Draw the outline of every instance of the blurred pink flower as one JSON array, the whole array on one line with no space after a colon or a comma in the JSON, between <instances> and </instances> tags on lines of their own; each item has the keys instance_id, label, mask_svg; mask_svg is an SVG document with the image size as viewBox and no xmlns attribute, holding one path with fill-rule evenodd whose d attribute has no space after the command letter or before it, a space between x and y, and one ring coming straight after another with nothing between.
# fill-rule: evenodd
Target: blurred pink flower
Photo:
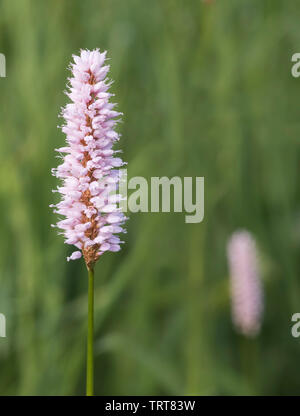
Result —
<instances>
[{"instance_id":1,"label":"blurred pink flower","mask_svg":"<svg viewBox=\"0 0 300 416\"><path fill-rule=\"evenodd\" d=\"M241 230L234 233L229 240L227 249L230 275L231 294L232 306L232 314L233 322L239 332L247 336L254 336L258 334L261 324L263 309L263 296L259 272L257 254L255 241L249 232Z\"/></svg>"},{"instance_id":2,"label":"blurred pink flower","mask_svg":"<svg viewBox=\"0 0 300 416\"><path fill-rule=\"evenodd\" d=\"M65 123L61 129L66 135L67 146L55 150L64 155L62 164L52 171L54 176L62 180L62 184L54 192L61 193L61 201L55 205L50 206L57 208L53 211L65 217L57 223L57 227L61 229L66 243L76 246L79 250L74 252L67 260L74 260L80 258L82 254L88 267L92 267L101 255L106 251L119 251L121 242L119 237L113 234L124 232L122 225L126 219L118 206L119 198L116 194L112 203L109 195L117 189L120 177L119 171L115 168L121 167L124 163L120 158L115 157L115 152L112 147L119 137L114 128L121 113L113 110L115 104L108 102L112 95L108 91L111 83L106 78L109 69L109 65L104 65L106 52L102 53L97 49L92 51L82 50L79 56L73 56L74 61L71 65L72 76L69 80L67 96L73 101L61 110Z\"/></svg>"}]
</instances>

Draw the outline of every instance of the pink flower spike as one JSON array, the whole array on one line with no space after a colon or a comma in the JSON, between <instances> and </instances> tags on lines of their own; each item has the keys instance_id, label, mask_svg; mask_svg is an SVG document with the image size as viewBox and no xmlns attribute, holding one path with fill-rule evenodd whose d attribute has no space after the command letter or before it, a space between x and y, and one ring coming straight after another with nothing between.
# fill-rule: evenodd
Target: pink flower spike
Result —
<instances>
[{"instance_id":1,"label":"pink flower spike","mask_svg":"<svg viewBox=\"0 0 300 416\"><path fill-rule=\"evenodd\" d=\"M55 191L60 193L61 199L56 205L52 205L54 212L64 217L57 224L65 238L67 244L74 245L82 251L75 251L67 260L75 260L83 256L88 269L92 269L99 258L105 251L117 251L119 247L118 243L110 244L113 233L124 232L122 226L127 218L107 197L107 188L103 187L104 180L107 184L116 184L115 190L118 189L119 179L118 170L124 163L120 158L114 156L118 152L113 149L114 143L119 139L119 135L114 129L121 114L113 109L115 105L108 101L112 95L108 91L110 83L106 77L110 67L105 64L106 52L101 53L96 49L91 51L87 50L82 50L79 56L73 55L74 62L71 66L72 75L69 81L67 95L71 101L62 110L62 115L65 121L62 130L66 135L66 145L56 149L62 159L62 164L51 172L63 182Z\"/></svg>"},{"instance_id":2,"label":"pink flower spike","mask_svg":"<svg viewBox=\"0 0 300 416\"><path fill-rule=\"evenodd\" d=\"M255 241L251 234L247 231L242 230L234 233L231 237L228 243L227 249L230 274L231 297L232 303L232 316L233 322L239 332L248 337L257 335L260 329L263 310L263 295L260 278L256 247Z\"/></svg>"}]
</instances>

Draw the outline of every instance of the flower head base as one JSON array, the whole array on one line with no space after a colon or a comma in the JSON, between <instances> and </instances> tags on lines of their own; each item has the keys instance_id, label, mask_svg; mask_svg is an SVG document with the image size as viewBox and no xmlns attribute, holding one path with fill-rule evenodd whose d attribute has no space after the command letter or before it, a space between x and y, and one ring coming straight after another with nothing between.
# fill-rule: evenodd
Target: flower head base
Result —
<instances>
[{"instance_id":1,"label":"flower head base","mask_svg":"<svg viewBox=\"0 0 300 416\"><path fill-rule=\"evenodd\" d=\"M249 232L245 231L237 231L230 238L227 249L230 273L231 292L232 302L232 315L233 321L238 331L247 336L256 336L260 329L263 309L263 297L258 267L256 247L255 241Z\"/></svg>"},{"instance_id":2,"label":"flower head base","mask_svg":"<svg viewBox=\"0 0 300 416\"><path fill-rule=\"evenodd\" d=\"M101 255L106 251L119 251L121 241L115 234L125 231L122 226L126 219L118 205L120 195L111 195L117 190L120 177L118 169L125 163L119 158L115 157L114 144L120 137L114 128L121 113L113 110L115 104L108 102L112 95L108 91L110 84L106 77L109 69L109 65L104 65L106 52L102 53L97 49L92 51L82 50L80 56L73 56L74 61L71 65L72 76L69 80L70 84L66 93L72 102L62 109L62 115L65 121L62 130L66 135L67 146L56 151L64 154L63 163L53 170L53 175L62 180L62 185L55 191L61 194L61 201L51 207L56 207L53 211L65 217L57 223L57 227L61 229L67 244L75 245L79 250L73 253L67 260L74 260L79 258L83 255L88 268L92 268Z\"/></svg>"}]
</instances>

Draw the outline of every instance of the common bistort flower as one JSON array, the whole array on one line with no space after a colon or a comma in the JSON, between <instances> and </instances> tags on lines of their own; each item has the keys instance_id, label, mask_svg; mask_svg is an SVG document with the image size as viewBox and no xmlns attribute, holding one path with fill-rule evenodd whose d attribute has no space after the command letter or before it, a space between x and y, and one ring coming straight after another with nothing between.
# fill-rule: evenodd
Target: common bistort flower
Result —
<instances>
[{"instance_id":1,"label":"common bistort flower","mask_svg":"<svg viewBox=\"0 0 300 416\"><path fill-rule=\"evenodd\" d=\"M119 135L114 129L121 114L114 110L115 104L108 102L112 94L108 92L111 82L106 78L110 66L105 64L106 52L101 53L97 49L92 51L82 50L79 56L73 56L74 61L71 65L72 76L69 80L67 95L71 101L62 110L62 115L65 121L62 130L66 135L67 146L56 149L60 154L64 154L63 161L53 173L56 177L62 180L62 184L55 190L61 194L61 201L55 205L55 212L64 217L56 224L65 237L65 242L78 248L67 260L75 260L83 256L88 268L92 268L101 255L106 251L120 251L120 239L116 234L124 231L122 226L126 218L118 206L121 197L116 194L112 195L117 188L120 176L117 168L121 167L124 163L119 157L115 157L114 143L119 140Z\"/></svg>"},{"instance_id":2,"label":"common bistort flower","mask_svg":"<svg viewBox=\"0 0 300 416\"><path fill-rule=\"evenodd\" d=\"M232 310L232 319L238 331L247 336L254 336L259 332L261 324L263 309L263 294L261 285L256 246L255 241L251 234L247 231L242 230L234 232L229 241L227 249L230 275Z\"/></svg>"}]
</instances>

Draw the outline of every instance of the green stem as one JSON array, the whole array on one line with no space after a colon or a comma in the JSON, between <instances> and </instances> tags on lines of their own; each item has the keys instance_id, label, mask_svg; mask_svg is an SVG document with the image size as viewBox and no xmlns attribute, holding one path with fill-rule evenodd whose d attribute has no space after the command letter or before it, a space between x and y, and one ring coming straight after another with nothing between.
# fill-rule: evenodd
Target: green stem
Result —
<instances>
[{"instance_id":1,"label":"green stem","mask_svg":"<svg viewBox=\"0 0 300 416\"><path fill-rule=\"evenodd\" d=\"M246 385L251 395L258 395L257 389L259 388L258 384L257 373L257 341L254 337L253 339L240 335L241 357L241 369L243 373L244 378L246 382Z\"/></svg>"},{"instance_id":2,"label":"green stem","mask_svg":"<svg viewBox=\"0 0 300 416\"><path fill-rule=\"evenodd\" d=\"M86 387L86 396L93 396L94 392L94 353L93 349L94 323L94 270L88 267L88 323L87 346L87 364Z\"/></svg>"}]
</instances>

